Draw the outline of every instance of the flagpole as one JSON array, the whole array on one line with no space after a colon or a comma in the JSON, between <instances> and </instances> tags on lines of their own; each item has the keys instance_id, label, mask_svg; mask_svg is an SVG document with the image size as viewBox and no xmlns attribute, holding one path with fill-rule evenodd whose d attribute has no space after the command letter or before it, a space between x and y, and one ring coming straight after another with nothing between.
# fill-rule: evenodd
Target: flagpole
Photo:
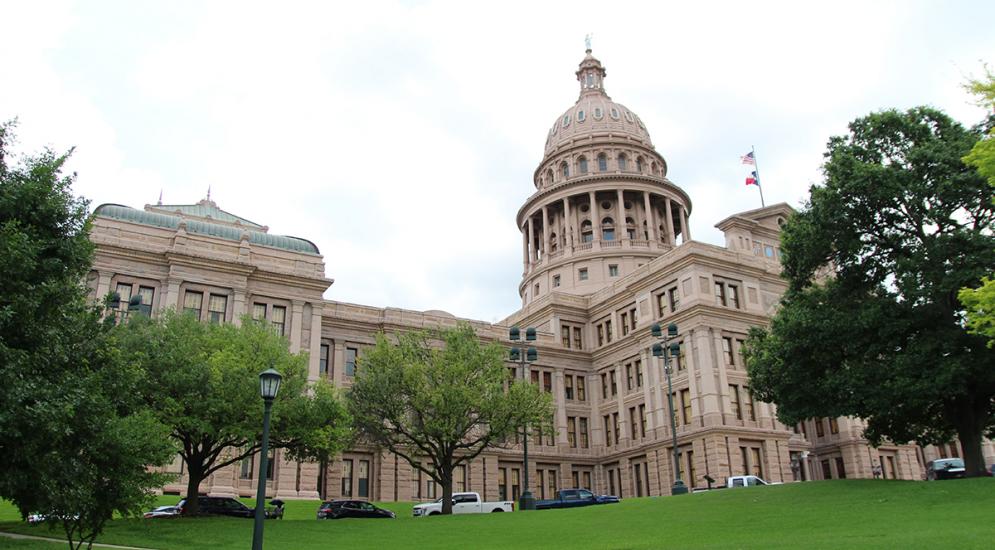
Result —
<instances>
[{"instance_id":1,"label":"flagpole","mask_svg":"<svg viewBox=\"0 0 995 550\"><path fill-rule=\"evenodd\" d=\"M763 195L762 188L761 179L759 175L759 170L758 166L757 157L755 153L755 147L751 145L751 151L753 156L755 173L756 173L757 186L760 193L761 202L763 207L765 207L765 203Z\"/></svg>"}]
</instances>

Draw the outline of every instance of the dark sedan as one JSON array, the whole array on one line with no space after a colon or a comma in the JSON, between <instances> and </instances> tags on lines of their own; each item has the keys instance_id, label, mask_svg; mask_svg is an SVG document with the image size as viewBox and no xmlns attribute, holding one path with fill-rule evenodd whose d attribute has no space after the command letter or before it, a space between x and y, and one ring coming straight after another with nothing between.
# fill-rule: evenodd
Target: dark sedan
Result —
<instances>
[{"instance_id":1,"label":"dark sedan","mask_svg":"<svg viewBox=\"0 0 995 550\"><path fill-rule=\"evenodd\" d=\"M336 500L323 502L320 506L317 512L317 519L324 519L363 518L395 518L395 513L391 511L379 508L371 503L365 501L351 500Z\"/></svg>"},{"instance_id":2,"label":"dark sedan","mask_svg":"<svg viewBox=\"0 0 995 550\"><path fill-rule=\"evenodd\" d=\"M949 458L947 459L940 459L934 460L928 463L926 469L926 476L927 480L938 480L947 479L964 478L966 474L965 464L961 458Z\"/></svg>"},{"instance_id":3,"label":"dark sedan","mask_svg":"<svg viewBox=\"0 0 995 550\"><path fill-rule=\"evenodd\" d=\"M254 518L254 510L250 508L235 498L199 496L198 499L199 515L220 515L245 518ZM186 503L186 499L182 499L176 506L180 509L180 514L185 513L184 510Z\"/></svg>"}]
</instances>

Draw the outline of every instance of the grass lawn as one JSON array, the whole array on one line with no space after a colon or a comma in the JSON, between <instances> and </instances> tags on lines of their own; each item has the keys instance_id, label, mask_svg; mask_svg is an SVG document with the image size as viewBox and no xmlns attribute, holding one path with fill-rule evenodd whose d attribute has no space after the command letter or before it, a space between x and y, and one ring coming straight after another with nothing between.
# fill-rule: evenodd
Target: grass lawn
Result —
<instances>
[{"instance_id":1,"label":"grass lawn","mask_svg":"<svg viewBox=\"0 0 995 550\"><path fill-rule=\"evenodd\" d=\"M466 549L550 548L633 549L683 548L992 548L995 544L995 478L929 482L866 480L825 481L716 491L679 497L628 499L619 504L564 510L421 518L410 517L411 503L385 503L398 514L397 520L314 520L318 501L288 501L285 520L266 522L265 540L267 549L370 548L385 550L400 548L453 548ZM121 519L110 522L100 542L162 549L185 548L244 549L250 545L253 521L230 518L200 518L172 520ZM0 530L45 536L48 528L23 525L8 504L0 504ZM0 548L34 549L58 546L37 542L16 542L0 538ZM161 497L163 504L174 504L179 497Z\"/></svg>"}]
</instances>

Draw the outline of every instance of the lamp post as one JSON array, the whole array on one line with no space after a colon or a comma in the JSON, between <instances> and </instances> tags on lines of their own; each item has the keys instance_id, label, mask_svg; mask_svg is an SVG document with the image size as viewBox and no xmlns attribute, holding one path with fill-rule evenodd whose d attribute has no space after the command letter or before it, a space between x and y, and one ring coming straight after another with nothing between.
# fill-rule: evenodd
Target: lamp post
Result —
<instances>
[{"instance_id":1,"label":"lamp post","mask_svg":"<svg viewBox=\"0 0 995 550\"><path fill-rule=\"evenodd\" d=\"M252 550L263 550L263 534L265 514L265 502L266 474L268 466L268 445L271 407L279 389L282 377L275 369L270 368L260 374L260 392L264 402L264 413L258 486L256 500Z\"/></svg>"},{"instance_id":2,"label":"lamp post","mask_svg":"<svg viewBox=\"0 0 995 550\"><path fill-rule=\"evenodd\" d=\"M524 489L519 501L519 510L535 510L535 500L529 488L528 441L529 436L527 423L524 428L523 449ZM537 360L538 354L535 346L530 346L526 349L512 347L510 351L510 360L518 361L522 372L522 380L528 383L528 364ZM509 337L511 341L518 342L521 338L520 329L516 326L509 328ZM525 341L531 342L536 340L536 328L528 327L525 332Z\"/></svg>"},{"instance_id":3,"label":"lamp post","mask_svg":"<svg viewBox=\"0 0 995 550\"><path fill-rule=\"evenodd\" d=\"M662 343L654 344L652 348L653 356L664 358L664 366L668 387L667 396L670 418L672 437L674 472L675 481L671 489L671 495L688 494L688 488L680 478L680 456L677 443L676 424L673 400L671 358L679 358L680 350L680 345L676 340L678 333L678 328L676 324L670 323L667 328L667 337L663 336L661 326L656 323L651 326L651 332L654 337L660 338Z\"/></svg>"}]
</instances>

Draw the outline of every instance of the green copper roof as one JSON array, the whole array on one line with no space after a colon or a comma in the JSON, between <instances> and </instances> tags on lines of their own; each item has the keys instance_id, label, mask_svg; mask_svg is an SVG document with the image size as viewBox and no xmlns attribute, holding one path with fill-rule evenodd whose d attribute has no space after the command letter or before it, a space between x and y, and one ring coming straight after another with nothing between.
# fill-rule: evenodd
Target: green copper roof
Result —
<instances>
[{"instance_id":1,"label":"green copper roof","mask_svg":"<svg viewBox=\"0 0 995 550\"><path fill-rule=\"evenodd\" d=\"M309 254L320 254L318 247L308 240L295 237L274 235L251 229L247 229L195 220L185 220L187 233L205 235L238 242L241 237L242 231L248 231L250 242L254 244ZM182 218L177 216L139 210L122 205L110 204L103 204L94 210L94 216L98 216L146 225L171 229L178 228ZM256 223L252 226L259 227Z\"/></svg>"},{"instance_id":2,"label":"green copper roof","mask_svg":"<svg viewBox=\"0 0 995 550\"><path fill-rule=\"evenodd\" d=\"M238 223L261 229L261 225L246 219L222 210L215 204L211 201L203 201L192 205L155 205L152 207L156 210L173 212L178 211L185 215L203 218L211 218L220 221L230 223Z\"/></svg>"}]
</instances>

